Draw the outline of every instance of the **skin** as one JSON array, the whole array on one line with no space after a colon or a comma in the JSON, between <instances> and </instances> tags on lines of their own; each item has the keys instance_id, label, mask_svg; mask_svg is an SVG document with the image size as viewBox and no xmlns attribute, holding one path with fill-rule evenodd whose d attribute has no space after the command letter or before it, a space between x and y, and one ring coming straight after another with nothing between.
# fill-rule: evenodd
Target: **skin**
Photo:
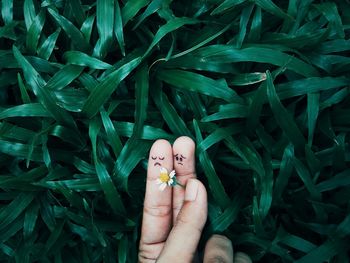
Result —
<instances>
[{"instance_id":1,"label":"skin","mask_svg":"<svg viewBox=\"0 0 350 263\"><path fill-rule=\"evenodd\" d=\"M184 263L189 262L193 262L202 231L207 219L207 193L205 187L200 181L196 179L195 164L195 143L188 137L183 136L178 138L172 146L167 140L157 140L153 145L150 151L143 216L141 235L139 250L139 262L180 262ZM225 237L220 235L213 235L208 241L205 248L203 262L207 263L220 262L251 263L251 259L244 253L238 252L234 254L231 241ZM165 167L169 172L175 169L177 181L186 188L178 186L172 187L166 187L164 191L160 191L156 181L159 176L160 171L160 167Z\"/></svg>"}]
</instances>

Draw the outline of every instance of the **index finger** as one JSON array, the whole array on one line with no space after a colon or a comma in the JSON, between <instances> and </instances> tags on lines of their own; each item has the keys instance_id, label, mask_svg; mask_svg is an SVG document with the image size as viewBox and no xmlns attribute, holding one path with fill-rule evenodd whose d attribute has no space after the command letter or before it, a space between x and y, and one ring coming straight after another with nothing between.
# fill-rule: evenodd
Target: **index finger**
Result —
<instances>
[{"instance_id":1,"label":"index finger","mask_svg":"<svg viewBox=\"0 0 350 263\"><path fill-rule=\"evenodd\" d=\"M172 212L172 191L171 187L167 187L161 192L160 187L157 183L160 173L160 167L166 168L170 172L173 168L173 161L172 148L169 142L165 140L157 140L153 145L150 151L148 166L145 198L144 205L142 227L140 245L140 250L139 254L140 258L155 260L159 255L169 234L171 226Z\"/></svg>"}]
</instances>

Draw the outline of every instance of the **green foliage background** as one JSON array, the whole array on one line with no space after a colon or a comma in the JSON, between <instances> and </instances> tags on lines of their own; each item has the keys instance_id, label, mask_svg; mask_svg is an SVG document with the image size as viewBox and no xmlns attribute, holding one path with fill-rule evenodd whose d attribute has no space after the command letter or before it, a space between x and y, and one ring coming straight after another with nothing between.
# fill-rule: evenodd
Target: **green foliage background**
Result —
<instances>
[{"instance_id":1,"label":"green foliage background","mask_svg":"<svg viewBox=\"0 0 350 263\"><path fill-rule=\"evenodd\" d=\"M197 141L197 175L207 186L209 193L209 218L201 244L213 233L223 233L231 239L236 250L246 251L257 262L349 262L350 206L350 151L349 142L350 120L349 95L350 1L272 0L132 0L44 0L1 0L0 24L0 261L7 262L136 262L148 152L153 141L161 137L172 141L179 135L189 135Z\"/></svg>"}]
</instances>

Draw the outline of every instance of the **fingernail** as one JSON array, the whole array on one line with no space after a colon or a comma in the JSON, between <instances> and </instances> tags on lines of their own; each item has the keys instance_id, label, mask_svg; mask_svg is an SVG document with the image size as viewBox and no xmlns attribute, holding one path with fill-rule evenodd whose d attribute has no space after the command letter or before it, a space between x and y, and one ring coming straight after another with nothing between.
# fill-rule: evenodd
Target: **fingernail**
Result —
<instances>
[{"instance_id":1,"label":"fingernail","mask_svg":"<svg viewBox=\"0 0 350 263\"><path fill-rule=\"evenodd\" d=\"M198 188L198 183L196 179L189 179L186 186L185 195L185 201L195 201L197 196Z\"/></svg>"}]
</instances>

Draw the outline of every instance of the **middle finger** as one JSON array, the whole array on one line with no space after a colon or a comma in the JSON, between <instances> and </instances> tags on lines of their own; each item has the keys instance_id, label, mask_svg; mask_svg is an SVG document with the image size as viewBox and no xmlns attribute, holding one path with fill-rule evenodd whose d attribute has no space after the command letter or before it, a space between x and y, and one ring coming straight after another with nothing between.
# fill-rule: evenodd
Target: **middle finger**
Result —
<instances>
[{"instance_id":1,"label":"middle finger","mask_svg":"<svg viewBox=\"0 0 350 263\"><path fill-rule=\"evenodd\" d=\"M173 145L174 168L176 172L176 177L178 182L184 186L186 185L187 181L191 178L196 178L195 167L195 145L194 141L190 138L186 136L183 136L176 139ZM173 188L173 223L175 223L178 214L182 207L184 202L185 189L177 186Z\"/></svg>"}]
</instances>

